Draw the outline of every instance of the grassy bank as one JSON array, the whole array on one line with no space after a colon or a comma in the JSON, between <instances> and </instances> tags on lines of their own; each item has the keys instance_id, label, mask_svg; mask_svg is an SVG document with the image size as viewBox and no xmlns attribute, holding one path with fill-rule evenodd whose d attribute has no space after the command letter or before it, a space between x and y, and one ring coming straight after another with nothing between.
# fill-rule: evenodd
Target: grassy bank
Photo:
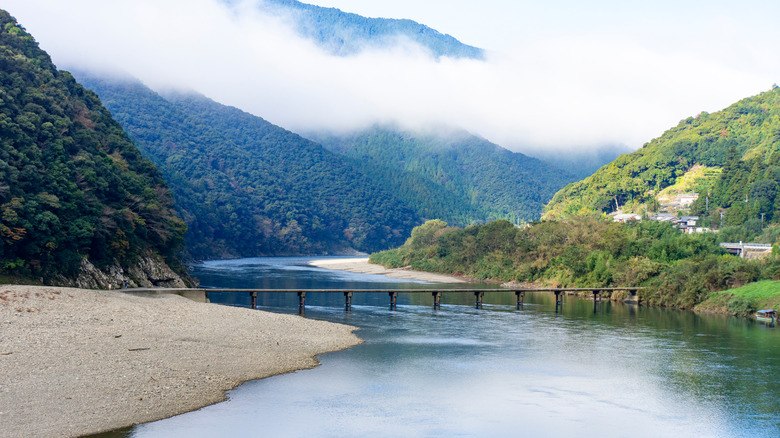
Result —
<instances>
[{"instance_id":1,"label":"grassy bank","mask_svg":"<svg viewBox=\"0 0 780 438\"><path fill-rule=\"evenodd\" d=\"M698 311L724 313L739 316L750 316L758 310L763 309L770 309L780 310L780 281L765 280L749 284L745 286L724 291L716 292L711 293L708 299L707 299L694 308Z\"/></svg>"}]
</instances>

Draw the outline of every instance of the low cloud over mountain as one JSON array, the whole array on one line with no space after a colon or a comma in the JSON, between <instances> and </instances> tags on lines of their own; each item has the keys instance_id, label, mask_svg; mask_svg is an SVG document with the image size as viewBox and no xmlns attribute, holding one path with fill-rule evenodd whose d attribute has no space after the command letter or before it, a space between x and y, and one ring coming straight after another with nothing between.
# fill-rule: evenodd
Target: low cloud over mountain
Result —
<instances>
[{"instance_id":1,"label":"low cloud over mountain","mask_svg":"<svg viewBox=\"0 0 780 438\"><path fill-rule=\"evenodd\" d=\"M762 69L748 70L703 54L689 53L681 40L678 51L658 50L642 41L614 34L590 32L580 29L571 33L526 35L510 48L485 48L484 57L444 56L402 34L359 50L335 53L301 31L295 14L271 13L258 2L205 0L120 0L108 2L93 0L10 0L6 6L32 32L60 67L112 71L131 75L158 90L172 87L197 91L228 105L234 105L297 132L330 130L337 132L357 131L377 122L397 122L411 129L435 123L465 129L514 150L582 148L605 144L622 144L635 148L684 117L702 110L714 111L743 96L771 88L773 61L766 61ZM774 47L751 45L753 58L780 59Z\"/></svg>"}]
</instances>

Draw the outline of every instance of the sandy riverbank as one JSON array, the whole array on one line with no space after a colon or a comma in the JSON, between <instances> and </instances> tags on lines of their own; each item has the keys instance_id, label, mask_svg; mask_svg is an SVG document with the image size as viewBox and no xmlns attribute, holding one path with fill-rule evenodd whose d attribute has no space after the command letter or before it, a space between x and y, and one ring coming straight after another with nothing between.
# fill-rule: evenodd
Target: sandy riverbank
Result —
<instances>
[{"instance_id":1,"label":"sandy riverbank","mask_svg":"<svg viewBox=\"0 0 780 438\"><path fill-rule=\"evenodd\" d=\"M468 283L464 279L452 276L405 269L387 269L380 265L370 264L366 256L361 258L341 258L314 260L309 262L311 265L327 269L340 270L356 273L383 275L395 278L424 281L434 283Z\"/></svg>"},{"instance_id":2,"label":"sandy riverbank","mask_svg":"<svg viewBox=\"0 0 780 438\"><path fill-rule=\"evenodd\" d=\"M0 285L0 437L47 437L76 436L110 430L172 416L224 400L226 391L245 381L317 366L315 355L350 347L360 342L349 326L305 319L300 317L195 302L175 295L144 297L116 292L46 287Z\"/></svg>"}]
</instances>

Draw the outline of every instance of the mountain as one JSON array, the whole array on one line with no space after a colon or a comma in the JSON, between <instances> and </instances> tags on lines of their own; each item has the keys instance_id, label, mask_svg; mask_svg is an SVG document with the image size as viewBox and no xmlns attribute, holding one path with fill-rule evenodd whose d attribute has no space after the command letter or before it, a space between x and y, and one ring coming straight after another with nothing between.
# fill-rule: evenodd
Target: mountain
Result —
<instances>
[{"instance_id":1,"label":"mountain","mask_svg":"<svg viewBox=\"0 0 780 438\"><path fill-rule=\"evenodd\" d=\"M99 78L77 72L80 79L99 94L106 106L122 124L144 153L157 164L174 193L177 207L187 223L189 231L185 237L189 254L198 259L274 255L346 253L356 250L371 251L401 244L413 226L419 223L418 216L384 189L358 172L341 157L306 139L238 109L222 105L198 94L170 93L162 96L137 81Z\"/></svg>"},{"instance_id":2,"label":"mountain","mask_svg":"<svg viewBox=\"0 0 780 438\"><path fill-rule=\"evenodd\" d=\"M517 223L538 219L544 203L560 188L574 178L564 172L554 168L539 160L506 150L486 140L462 131L447 130L410 132L386 125L373 127L364 131L348 135L311 134L326 147L347 157L370 178L385 186L392 187L395 194L424 218L444 220L452 224L462 225L501 218Z\"/></svg>"},{"instance_id":3,"label":"mountain","mask_svg":"<svg viewBox=\"0 0 780 438\"><path fill-rule=\"evenodd\" d=\"M684 192L696 192L699 196L690 208L690 213L704 216L705 224L719 226L722 212L724 226L749 224L753 227L760 227L763 223L780 219L780 197L776 196L780 179L780 90L776 86L771 90L742 100L717 113L702 113L695 117L689 117L633 153L623 155L584 180L570 184L556 194L545 210L544 218L556 218L585 213L608 213L619 209L626 212L658 211L665 197Z\"/></svg>"},{"instance_id":4,"label":"mountain","mask_svg":"<svg viewBox=\"0 0 780 438\"><path fill-rule=\"evenodd\" d=\"M144 158L93 92L84 89L69 73L57 70L47 53L40 49L34 39L5 11L0 10L0 275L13 279L26 278L51 283L88 285L96 287L124 283L151 285L142 265L155 264L165 278L157 278L158 284L183 284L160 258L174 268L182 269L179 257L186 225L174 213L170 193L162 177L152 163ZM82 275L96 277L85 280Z\"/></svg>"},{"instance_id":5,"label":"mountain","mask_svg":"<svg viewBox=\"0 0 780 438\"><path fill-rule=\"evenodd\" d=\"M558 149L542 150L525 152L528 155L541 160L558 168L567 172L578 179L583 179L595 173L598 169L614 160L623 153L629 152L625 146L605 145L604 146L579 150Z\"/></svg>"},{"instance_id":6,"label":"mountain","mask_svg":"<svg viewBox=\"0 0 780 438\"><path fill-rule=\"evenodd\" d=\"M368 18L352 13L347 13L335 8L320 7L291 0L266 0L258 3L258 9L278 15L292 16L299 34L311 40L334 55L343 56L353 55L367 49L379 49L398 44L399 40L405 39L426 48L436 57L484 59L483 50L462 43L452 36L441 33L429 27L407 19Z\"/></svg>"}]
</instances>

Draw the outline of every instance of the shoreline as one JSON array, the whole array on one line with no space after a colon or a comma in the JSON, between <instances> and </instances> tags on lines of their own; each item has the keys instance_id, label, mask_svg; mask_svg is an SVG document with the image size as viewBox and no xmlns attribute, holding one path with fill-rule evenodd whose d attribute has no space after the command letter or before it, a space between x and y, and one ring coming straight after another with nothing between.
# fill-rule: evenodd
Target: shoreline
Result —
<instances>
[{"instance_id":1,"label":"shoreline","mask_svg":"<svg viewBox=\"0 0 780 438\"><path fill-rule=\"evenodd\" d=\"M362 342L354 333L355 327L281 314L197 302L175 295L143 296L114 291L35 286L0 285L0 398L0 435L17 437L80 436L110 431L173 416L226 400L226 392L245 382L318 366L317 355L349 348Z\"/></svg>"},{"instance_id":2,"label":"shoreline","mask_svg":"<svg viewBox=\"0 0 780 438\"><path fill-rule=\"evenodd\" d=\"M325 269L345 271L355 273L378 275L382 275L394 278L420 281L432 283L452 283L459 284L472 282L468 279L449 275L432 273L407 269L389 269L379 265L368 263L368 257L357 257L353 258L339 258L311 260L308 264L317 267Z\"/></svg>"}]
</instances>

